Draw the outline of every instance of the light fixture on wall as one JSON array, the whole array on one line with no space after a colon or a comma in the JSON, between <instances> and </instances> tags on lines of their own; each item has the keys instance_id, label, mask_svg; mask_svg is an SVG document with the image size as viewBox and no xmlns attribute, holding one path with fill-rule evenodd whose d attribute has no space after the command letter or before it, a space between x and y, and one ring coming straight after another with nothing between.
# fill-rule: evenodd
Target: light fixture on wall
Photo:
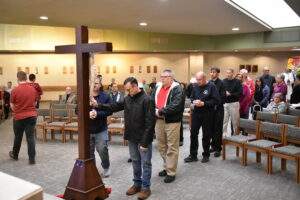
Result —
<instances>
[{"instance_id":1,"label":"light fixture on wall","mask_svg":"<svg viewBox=\"0 0 300 200\"><path fill-rule=\"evenodd\" d=\"M270 29L279 28L293 27L300 26L300 18L292 8L283 0L224 0L229 4L245 14L252 18L266 27Z\"/></svg>"},{"instance_id":2,"label":"light fixture on wall","mask_svg":"<svg viewBox=\"0 0 300 200\"><path fill-rule=\"evenodd\" d=\"M148 25L146 22L140 22L139 25L144 27Z\"/></svg>"},{"instance_id":3,"label":"light fixture on wall","mask_svg":"<svg viewBox=\"0 0 300 200\"><path fill-rule=\"evenodd\" d=\"M239 31L241 29L238 27L234 27L233 26L232 31Z\"/></svg>"},{"instance_id":4,"label":"light fixture on wall","mask_svg":"<svg viewBox=\"0 0 300 200\"><path fill-rule=\"evenodd\" d=\"M46 16L40 16L39 19L42 20L48 20L48 17Z\"/></svg>"}]
</instances>

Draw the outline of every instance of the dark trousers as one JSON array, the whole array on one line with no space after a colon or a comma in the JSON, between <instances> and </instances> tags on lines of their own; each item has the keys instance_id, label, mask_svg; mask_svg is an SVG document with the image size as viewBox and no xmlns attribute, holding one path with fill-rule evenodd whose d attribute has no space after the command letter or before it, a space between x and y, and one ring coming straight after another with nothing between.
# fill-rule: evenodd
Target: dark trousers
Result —
<instances>
[{"instance_id":1,"label":"dark trousers","mask_svg":"<svg viewBox=\"0 0 300 200\"><path fill-rule=\"evenodd\" d=\"M209 157L210 155L209 151L211 136L212 138L212 132L211 134L213 122L212 121L213 118L212 113L208 112L196 113L194 112L192 115L191 133L190 138L191 142L190 149L190 155L194 157L197 157L199 144L198 139L199 130L202 126L202 134L203 132L202 141L203 151L202 155L205 157Z\"/></svg>"},{"instance_id":2,"label":"dark trousers","mask_svg":"<svg viewBox=\"0 0 300 200\"><path fill-rule=\"evenodd\" d=\"M35 158L36 151L35 150L35 143L34 130L36 123L36 117L31 117L20 120L14 120L13 123L13 128L15 136L14 140L13 151L13 155L17 158L21 147L22 140L24 131L25 131L27 143L28 152L29 160L34 160Z\"/></svg>"},{"instance_id":3,"label":"dark trousers","mask_svg":"<svg viewBox=\"0 0 300 200\"><path fill-rule=\"evenodd\" d=\"M218 108L214 113L212 123L213 121L212 132L212 137L211 146L213 150L217 151L221 151L222 149L222 140L223 130L224 112L224 108L222 107L223 108Z\"/></svg>"},{"instance_id":4,"label":"dark trousers","mask_svg":"<svg viewBox=\"0 0 300 200\"><path fill-rule=\"evenodd\" d=\"M7 119L9 115L10 110L10 106L9 105L5 105L3 106L4 112L4 118Z\"/></svg>"}]
</instances>

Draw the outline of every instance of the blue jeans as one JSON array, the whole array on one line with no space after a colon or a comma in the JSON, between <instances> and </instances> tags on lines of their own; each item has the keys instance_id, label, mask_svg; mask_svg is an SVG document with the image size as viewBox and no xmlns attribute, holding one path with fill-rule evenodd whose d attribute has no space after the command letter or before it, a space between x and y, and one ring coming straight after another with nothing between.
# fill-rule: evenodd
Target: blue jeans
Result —
<instances>
[{"instance_id":1,"label":"blue jeans","mask_svg":"<svg viewBox=\"0 0 300 200\"><path fill-rule=\"evenodd\" d=\"M94 155L95 149L96 149L101 159L101 165L103 169L109 169L110 165L108 147L108 134L107 130L106 130L99 133L91 133L90 136L90 157L95 159L94 160L96 163L95 157L95 153Z\"/></svg>"},{"instance_id":2,"label":"blue jeans","mask_svg":"<svg viewBox=\"0 0 300 200\"><path fill-rule=\"evenodd\" d=\"M133 173L133 177L134 185L137 187L141 187L144 189L149 189L151 184L150 179L151 181L152 167L151 159L152 157L152 144L149 144L147 151L141 151L140 148L139 144L129 141L129 148L130 158L132 159Z\"/></svg>"}]
</instances>

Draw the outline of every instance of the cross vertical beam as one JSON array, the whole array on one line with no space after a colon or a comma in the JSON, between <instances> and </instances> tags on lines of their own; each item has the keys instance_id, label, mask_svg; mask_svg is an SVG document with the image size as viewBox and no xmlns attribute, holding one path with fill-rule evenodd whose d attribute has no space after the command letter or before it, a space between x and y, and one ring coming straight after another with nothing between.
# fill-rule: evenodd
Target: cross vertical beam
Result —
<instances>
[{"instance_id":1,"label":"cross vertical beam","mask_svg":"<svg viewBox=\"0 0 300 200\"><path fill-rule=\"evenodd\" d=\"M102 43L88 44L88 28L85 26L76 27L76 45L56 46L55 49L55 53L76 53L77 75L77 83L78 115L78 145L79 157L76 161L67 186L65 191L64 198L67 200L94 200L96 199L101 200L106 199L108 195L95 164L94 159L90 158L90 145L89 122L89 102L90 98L89 89L89 52L112 52L112 43Z\"/></svg>"},{"instance_id":2,"label":"cross vertical beam","mask_svg":"<svg viewBox=\"0 0 300 200\"><path fill-rule=\"evenodd\" d=\"M77 74L77 88L78 108L79 112L78 119L78 133L79 131L78 139L79 159L86 159L90 158L89 151L90 151L89 146L90 146L88 130L88 125L89 113L84 111L89 111L89 95L90 97L89 90L90 92L89 86L89 82L86 80L89 80L89 52L82 53L78 47L76 50ZM82 26L76 29L76 44L79 45L84 43L88 43L88 31L87 27Z\"/></svg>"}]
</instances>

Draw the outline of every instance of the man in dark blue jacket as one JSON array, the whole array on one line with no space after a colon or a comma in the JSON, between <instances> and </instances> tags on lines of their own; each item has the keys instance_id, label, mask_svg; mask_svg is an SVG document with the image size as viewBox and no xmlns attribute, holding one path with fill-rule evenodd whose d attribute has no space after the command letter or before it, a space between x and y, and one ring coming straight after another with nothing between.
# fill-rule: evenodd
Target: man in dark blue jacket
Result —
<instances>
[{"instance_id":1,"label":"man in dark blue jacket","mask_svg":"<svg viewBox=\"0 0 300 200\"><path fill-rule=\"evenodd\" d=\"M224 105L226 96L225 92L225 88L223 82L219 77L220 71L220 69L216 67L212 67L210 75L211 75L211 79L209 82L214 84L215 85L220 97L220 101L219 104L215 106L214 112L213 125L213 132L211 144L211 148L210 152L214 152L214 156L217 157L221 156L222 144L223 127L224 113Z\"/></svg>"},{"instance_id":2,"label":"man in dark blue jacket","mask_svg":"<svg viewBox=\"0 0 300 200\"><path fill-rule=\"evenodd\" d=\"M91 100L90 118L89 122L90 140L90 152L91 158L95 158L95 153L94 155L95 149L96 149L101 159L101 163L103 170L103 174L102 172L103 177L108 177L110 174L110 165L108 147L108 141L109 139L107 129L107 116L111 115L113 113L109 111L101 111L96 108L93 108L93 106L97 101L97 104L104 104L111 103L110 97L106 93L101 90L100 91L101 86L100 79L97 78L94 83L93 96Z\"/></svg>"},{"instance_id":3,"label":"man in dark blue jacket","mask_svg":"<svg viewBox=\"0 0 300 200\"><path fill-rule=\"evenodd\" d=\"M190 139L191 139L190 151L190 155L184 159L185 163L198 161L197 155L198 153L198 138L199 130L202 126L203 137L202 135L202 141L203 151L202 155L203 157L201 162L205 163L209 161L210 152L209 154L210 141L212 137L213 119L215 106L219 105L220 101L219 93L216 88L216 86L212 83L207 82L206 75L202 72L198 72L196 75L197 85L194 86L191 95L191 101L194 107L192 114L191 133Z\"/></svg>"}]
</instances>

